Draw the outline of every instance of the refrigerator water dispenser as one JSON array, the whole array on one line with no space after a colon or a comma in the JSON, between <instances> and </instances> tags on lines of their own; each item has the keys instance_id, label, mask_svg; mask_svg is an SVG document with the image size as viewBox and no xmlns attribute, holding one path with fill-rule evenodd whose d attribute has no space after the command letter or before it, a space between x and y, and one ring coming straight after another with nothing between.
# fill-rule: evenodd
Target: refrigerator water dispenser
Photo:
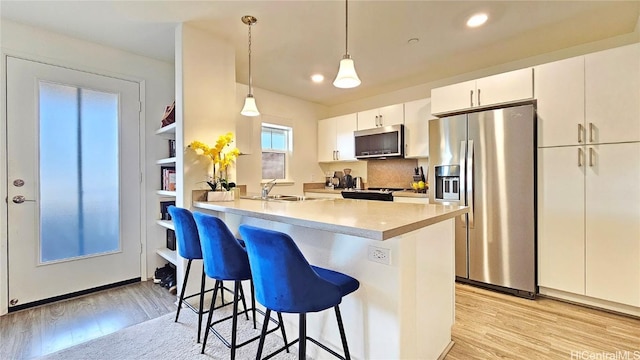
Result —
<instances>
[{"instance_id":1,"label":"refrigerator water dispenser","mask_svg":"<svg viewBox=\"0 0 640 360\"><path fill-rule=\"evenodd\" d=\"M435 200L446 201L460 201L460 165L447 165L445 166L435 166Z\"/></svg>"}]
</instances>

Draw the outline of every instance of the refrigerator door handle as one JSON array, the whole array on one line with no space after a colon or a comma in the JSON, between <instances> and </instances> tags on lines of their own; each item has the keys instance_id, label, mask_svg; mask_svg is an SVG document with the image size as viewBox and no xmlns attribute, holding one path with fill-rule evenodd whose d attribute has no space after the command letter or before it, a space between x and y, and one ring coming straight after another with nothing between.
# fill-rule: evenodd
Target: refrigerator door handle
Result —
<instances>
[{"instance_id":1,"label":"refrigerator door handle","mask_svg":"<svg viewBox=\"0 0 640 360\"><path fill-rule=\"evenodd\" d=\"M466 159L466 173L467 183L465 184L466 190L467 203L469 207L468 217L469 221L469 228L474 228L474 204L473 175L474 171L473 170L474 146L473 140L468 140L467 154Z\"/></svg>"},{"instance_id":2,"label":"refrigerator door handle","mask_svg":"<svg viewBox=\"0 0 640 360\"><path fill-rule=\"evenodd\" d=\"M466 167L466 141L461 141L460 146L460 167L461 171L460 172L459 191L460 205L466 205L465 197L466 191L466 175L465 171ZM465 227L467 227L467 218L466 214L459 216L463 222Z\"/></svg>"}]
</instances>

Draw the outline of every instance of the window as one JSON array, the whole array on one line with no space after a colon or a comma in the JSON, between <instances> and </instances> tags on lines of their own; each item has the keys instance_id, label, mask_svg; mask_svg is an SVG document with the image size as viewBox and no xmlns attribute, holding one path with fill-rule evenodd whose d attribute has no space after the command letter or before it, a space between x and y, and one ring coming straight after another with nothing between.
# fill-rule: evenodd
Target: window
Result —
<instances>
[{"instance_id":1,"label":"window","mask_svg":"<svg viewBox=\"0 0 640 360\"><path fill-rule=\"evenodd\" d=\"M287 172L287 162L291 148L292 128L283 126L263 123L261 135L262 157L262 179L285 179Z\"/></svg>"}]
</instances>

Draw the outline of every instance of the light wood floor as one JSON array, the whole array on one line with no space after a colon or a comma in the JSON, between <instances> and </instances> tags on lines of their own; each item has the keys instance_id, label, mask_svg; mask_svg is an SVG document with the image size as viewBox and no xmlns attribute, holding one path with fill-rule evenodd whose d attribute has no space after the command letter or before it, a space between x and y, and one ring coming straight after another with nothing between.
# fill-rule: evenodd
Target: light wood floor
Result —
<instances>
[{"instance_id":1,"label":"light wood floor","mask_svg":"<svg viewBox=\"0 0 640 360\"><path fill-rule=\"evenodd\" d=\"M532 301L485 290L462 284L456 284L456 324L453 329L454 345L445 360L530 359L640 359L640 319L623 316L543 298ZM51 353L162 315L175 310L175 296L169 294L167 290L149 281L108 290L79 298L25 310L0 317L0 359L28 359ZM617 351L630 351L627 357L607 357L602 353L613 353Z\"/></svg>"},{"instance_id":2,"label":"light wood floor","mask_svg":"<svg viewBox=\"0 0 640 360\"><path fill-rule=\"evenodd\" d=\"M0 317L0 359L30 359L51 353L122 329L163 315L175 311L176 296L170 294L168 290L150 281L146 281L102 291L80 297L20 311Z\"/></svg>"},{"instance_id":3,"label":"light wood floor","mask_svg":"<svg viewBox=\"0 0 640 360\"><path fill-rule=\"evenodd\" d=\"M640 359L640 319L628 317L540 297L534 301L489 291L467 285L456 284L456 323L453 329L453 339L455 343L445 360L504 359L560 359L571 360L594 359ZM617 351L629 351L624 355L615 355Z\"/></svg>"}]
</instances>

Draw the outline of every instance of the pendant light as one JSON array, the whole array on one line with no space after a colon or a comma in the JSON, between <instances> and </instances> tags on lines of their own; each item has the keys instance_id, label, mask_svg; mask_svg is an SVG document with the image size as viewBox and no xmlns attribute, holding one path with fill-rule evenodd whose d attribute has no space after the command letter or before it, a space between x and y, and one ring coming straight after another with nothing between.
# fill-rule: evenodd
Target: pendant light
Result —
<instances>
[{"instance_id":1,"label":"pendant light","mask_svg":"<svg viewBox=\"0 0 640 360\"><path fill-rule=\"evenodd\" d=\"M361 82L356 72L353 60L351 58L348 51L348 0L345 0L345 12L346 16L345 29L345 54L340 62L338 73L333 83L334 86L340 88L353 88L359 86Z\"/></svg>"},{"instance_id":2,"label":"pendant light","mask_svg":"<svg viewBox=\"0 0 640 360\"><path fill-rule=\"evenodd\" d=\"M249 92L247 96L242 110L241 109L241 114L245 116L256 116L260 115L260 114L257 108L255 99L252 92L252 86L251 63L251 26L257 22L257 20L254 16L246 15L241 18L242 22L249 26L248 35L248 48L249 70Z\"/></svg>"}]
</instances>

